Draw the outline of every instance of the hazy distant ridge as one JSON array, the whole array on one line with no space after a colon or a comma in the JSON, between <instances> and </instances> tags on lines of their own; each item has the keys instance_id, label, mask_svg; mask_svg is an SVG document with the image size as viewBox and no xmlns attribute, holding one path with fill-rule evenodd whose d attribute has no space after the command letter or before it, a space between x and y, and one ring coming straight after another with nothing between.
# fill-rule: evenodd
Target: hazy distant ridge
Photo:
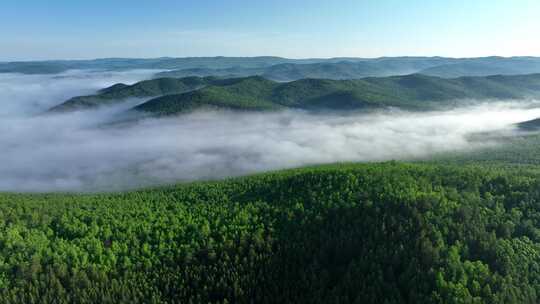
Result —
<instances>
[{"instance_id":1,"label":"hazy distant ridge","mask_svg":"<svg viewBox=\"0 0 540 304\"><path fill-rule=\"evenodd\" d=\"M355 79L372 76L382 76L401 75L417 73L448 78L464 76L509 75L540 73L540 57L507 57L456 58L434 57L385 57L370 59L360 58L300 59L294 59L266 56L260 57L201 57L140 59L116 58L85 60L37 61L0 63L0 73L49 74L54 74L76 69L117 71L121 70L140 69L173 70L169 72L160 73L157 77L215 76L224 77L231 77L262 76L269 79L280 81L288 81L307 78L342 79Z\"/></svg>"}]
</instances>

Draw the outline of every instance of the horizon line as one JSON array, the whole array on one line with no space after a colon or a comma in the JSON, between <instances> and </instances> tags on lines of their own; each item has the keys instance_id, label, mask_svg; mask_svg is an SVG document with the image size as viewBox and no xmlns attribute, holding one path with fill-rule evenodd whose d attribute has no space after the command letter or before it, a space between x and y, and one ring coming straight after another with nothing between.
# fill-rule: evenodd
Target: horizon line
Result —
<instances>
[{"instance_id":1,"label":"horizon line","mask_svg":"<svg viewBox=\"0 0 540 304\"><path fill-rule=\"evenodd\" d=\"M384 59L403 58L434 58L457 59L468 59L491 58L500 58L504 59L521 58L540 58L540 55L521 55L509 56L493 55L481 56L461 57L432 55L405 55L389 56L367 57L342 56L334 57L289 57L269 55L245 56L230 56L216 55L214 56L178 56L142 57L118 57L120 56L102 57L74 58L50 59L29 59L7 60L0 60L0 63L4 64L9 63L36 62L72 61L85 61L108 60L138 60L179 59L190 59L213 58L276 58L294 60L322 60L343 59L372 60Z\"/></svg>"}]
</instances>

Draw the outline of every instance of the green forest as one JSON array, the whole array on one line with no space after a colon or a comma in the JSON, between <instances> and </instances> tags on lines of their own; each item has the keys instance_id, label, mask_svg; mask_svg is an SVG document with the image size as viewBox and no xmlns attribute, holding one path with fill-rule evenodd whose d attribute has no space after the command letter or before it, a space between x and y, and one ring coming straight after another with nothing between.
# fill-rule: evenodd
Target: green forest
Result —
<instances>
[{"instance_id":1,"label":"green forest","mask_svg":"<svg viewBox=\"0 0 540 304\"><path fill-rule=\"evenodd\" d=\"M350 80L304 79L284 83L272 81L260 76L254 76L239 78L194 77L176 78L160 78L142 81L132 85L117 84L99 91L96 95L74 97L50 109L53 112L87 109L122 102L129 98L152 98L132 109L140 112L157 115L175 115L201 109L211 108L246 111L257 111L287 109L346 111L395 107L407 110L436 110L452 108L472 102L482 102L506 100L526 100L539 97L540 83L540 74L478 77L464 77L447 79L419 74L401 76L377 77Z\"/></svg>"},{"instance_id":2,"label":"green forest","mask_svg":"<svg viewBox=\"0 0 540 304\"><path fill-rule=\"evenodd\" d=\"M540 173L527 167L503 167L495 165L447 165L389 162L378 164L339 164L287 170L215 182L202 182L119 193L81 194L0 194L0 303L538 303L540 287Z\"/></svg>"}]
</instances>

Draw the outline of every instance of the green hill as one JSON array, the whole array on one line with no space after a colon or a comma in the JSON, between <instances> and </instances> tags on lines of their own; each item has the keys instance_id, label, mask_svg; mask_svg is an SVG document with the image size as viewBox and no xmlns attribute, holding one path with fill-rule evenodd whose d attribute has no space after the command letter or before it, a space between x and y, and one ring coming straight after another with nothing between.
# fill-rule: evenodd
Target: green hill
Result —
<instances>
[{"instance_id":1,"label":"green hill","mask_svg":"<svg viewBox=\"0 0 540 304\"><path fill-rule=\"evenodd\" d=\"M255 76L263 74L264 70L263 68L248 68L232 67L230 68L221 69L211 68L195 68L183 69L161 72L155 74L156 78L166 77L175 78L180 78L193 76L200 77L207 77L209 76L225 78L237 78L242 77Z\"/></svg>"},{"instance_id":2,"label":"green hill","mask_svg":"<svg viewBox=\"0 0 540 304\"><path fill-rule=\"evenodd\" d=\"M67 111L93 108L104 105L108 105L116 103L128 98L142 98L159 96L168 94L181 93L197 89L212 82L213 78L186 77L181 79L167 78L162 78L142 81L133 85L117 84L101 90L95 95L73 97L65 102L50 109L50 111Z\"/></svg>"},{"instance_id":3,"label":"green hill","mask_svg":"<svg viewBox=\"0 0 540 304\"><path fill-rule=\"evenodd\" d=\"M182 69L157 73L155 77L177 77L198 76L200 77L211 76L235 78L253 76L262 76L268 79L278 81L292 81L306 78L343 80L344 79L357 79L367 77L380 77L396 75L403 75L415 73L423 69L446 64L453 63L457 60L448 58L436 57L382 57L384 58L371 59L337 58L305 63L293 62L288 62L262 67L253 68L233 67L224 69L208 68Z\"/></svg>"},{"instance_id":4,"label":"green hill","mask_svg":"<svg viewBox=\"0 0 540 304\"><path fill-rule=\"evenodd\" d=\"M358 80L338 80L306 79L285 83L274 82L259 76L218 81L197 91L181 94L174 94L155 98L134 108L136 110L158 114L176 114L203 107L252 110L288 108L317 110L321 109L340 110L350 110L374 107L398 107L415 110L426 110L453 106L457 100L517 99L540 96L540 74L515 76L466 77L452 79L445 79L417 74L412 75L372 78L366 78Z\"/></svg>"},{"instance_id":5,"label":"green hill","mask_svg":"<svg viewBox=\"0 0 540 304\"><path fill-rule=\"evenodd\" d=\"M353 61L327 62L320 62L307 64L285 63L259 68L244 68L236 67L224 69L214 69L206 68L177 70L157 73L155 77L178 77L197 76L201 77L210 76L233 78L253 76L262 76L265 78L276 81L292 81L306 78L325 79L356 79L373 76L382 76L401 75L413 73L418 71L414 62L409 62L404 60L394 64L386 64L382 61L365 61L357 62Z\"/></svg>"},{"instance_id":6,"label":"green hill","mask_svg":"<svg viewBox=\"0 0 540 304\"><path fill-rule=\"evenodd\" d=\"M236 110L269 110L281 108L280 106L267 99L276 83L260 77L255 76L245 78L229 79L216 82L214 84L198 90L182 94L167 95L153 99L134 108L138 111L150 112L163 115L187 112L201 108L216 108Z\"/></svg>"},{"instance_id":7,"label":"green hill","mask_svg":"<svg viewBox=\"0 0 540 304\"><path fill-rule=\"evenodd\" d=\"M306 78L329 79L357 79L367 77L379 77L401 75L416 73L447 78L453 78L467 76L512 75L540 73L540 59L532 57L516 57L508 58L498 57L466 58L462 59L433 57L391 57L387 58L356 60L345 59L341 61L332 60L300 64L295 62L287 62L263 67L251 68L233 67L224 69L210 68L182 69L155 74L159 77L213 76L230 77L262 76L269 79L279 81L291 81Z\"/></svg>"},{"instance_id":8,"label":"green hill","mask_svg":"<svg viewBox=\"0 0 540 304\"><path fill-rule=\"evenodd\" d=\"M53 108L49 111L65 111L85 109L117 103L129 98L154 98L136 107L135 110L159 114L175 114L206 107L240 110L268 110L286 108L317 110L350 110L391 106L414 110L427 110L454 106L457 100L518 99L540 96L540 74L508 76L468 77L446 79L418 74L401 76L375 77L352 80L304 79L285 83L275 82L260 76L253 76L241 78L190 77L180 78L161 78L143 81L133 85L117 84L101 90L95 95L75 97Z\"/></svg>"},{"instance_id":9,"label":"green hill","mask_svg":"<svg viewBox=\"0 0 540 304\"><path fill-rule=\"evenodd\" d=\"M284 171L225 181L200 183L122 193L86 194L0 194L0 303L307 303L538 303L540 284L539 175L528 171L480 167L386 164L338 165Z\"/></svg>"}]
</instances>

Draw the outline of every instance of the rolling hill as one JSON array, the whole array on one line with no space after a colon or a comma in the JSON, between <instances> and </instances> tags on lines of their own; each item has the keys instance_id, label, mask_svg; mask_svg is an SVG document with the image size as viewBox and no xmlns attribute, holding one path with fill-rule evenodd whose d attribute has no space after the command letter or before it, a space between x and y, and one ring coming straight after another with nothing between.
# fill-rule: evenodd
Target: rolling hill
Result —
<instances>
[{"instance_id":1,"label":"rolling hill","mask_svg":"<svg viewBox=\"0 0 540 304\"><path fill-rule=\"evenodd\" d=\"M367 77L379 77L412 74L417 73L445 78L454 78L466 76L513 75L540 73L540 58L530 57L516 57L508 58L498 57L468 58L460 59L436 57L398 57L394 58L384 58L361 60L328 61L301 64L295 63L282 63L265 67L249 68L234 67L225 69L208 68L200 69L183 69L157 73L156 77L216 76L223 77L233 77L260 76L277 81L291 81L306 78L335 79L357 79Z\"/></svg>"},{"instance_id":2,"label":"rolling hill","mask_svg":"<svg viewBox=\"0 0 540 304\"><path fill-rule=\"evenodd\" d=\"M176 114L204 107L240 110L268 110L284 108L291 108L313 110L351 110L378 107L398 107L414 110L427 110L455 106L457 101L470 100L505 99L520 99L540 96L540 74L509 76L465 77L446 79L418 74L384 77L372 77L354 80L303 79L291 82L282 83L269 80L261 76L222 79L211 77L161 78L143 81L130 86L122 84L116 84L99 92L95 95L74 97L49 110L54 112L86 109L120 102L128 98L154 98L136 107L135 110L159 114Z\"/></svg>"},{"instance_id":3,"label":"rolling hill","mask_svg":"<svg viewBox=\"0 0 540 304\"><path fill-rule=\"evenodd\" d=\"M187 69L156 73L156 77L162 77L213 76L233 78L253 76L261 76L268 79L276 81L292 81L306 78L329 79L341 80L342 79L356 79L374 76L379 77L397 75L404 75L414 73L426 67L430 67L445 63L450 61L442 58L409 58L404 57L400 58L383 58L370 60L354 61L345 60L341 61L337 61L329 60L322 62L300 64L296 63L282 63L266 67L254 68L247 68L235 67L224 69L214 69L210 68L198 69Z\"/></svg>"},{"instance_id":4,"label":"rolling hill","mask_svg":"<svg viewBox=\"0 0 540 304\"><path fill-rule=\"evenodd\" d=\"M277 83L258 76L222 81L188 93L167 95L153 99L135 107L135 110L164 115L177 114L204 107L231 109L254 110L288 108L314 110L352 110L377 107L399 107L412 110L427 110L454 106L458 100L517 99L540 96L540 74L520 76L465 77L453 79L445 79L417 74L412 75L386 77L380 78L367 78L359 80L334 80L306 79L285 83Z\"/></svg>"},{"instance_id":5,"label":"rolling hill","mask_svg":"<svg viewBox=\"0 0 540 304\"><path fill-rule=\"evenodd\" d=\"M102 89L96 95L80 96L74 97L50 109L51 112L59 112L66 111L87 109L116 103L128 98L143 98L152 97L170 94L186 92L200 88L212 82L212 78L187 77L182 79L164 78L142 81L132 85L127 85L119 83L107 88Z\"/></svg>"}]
</instances>

